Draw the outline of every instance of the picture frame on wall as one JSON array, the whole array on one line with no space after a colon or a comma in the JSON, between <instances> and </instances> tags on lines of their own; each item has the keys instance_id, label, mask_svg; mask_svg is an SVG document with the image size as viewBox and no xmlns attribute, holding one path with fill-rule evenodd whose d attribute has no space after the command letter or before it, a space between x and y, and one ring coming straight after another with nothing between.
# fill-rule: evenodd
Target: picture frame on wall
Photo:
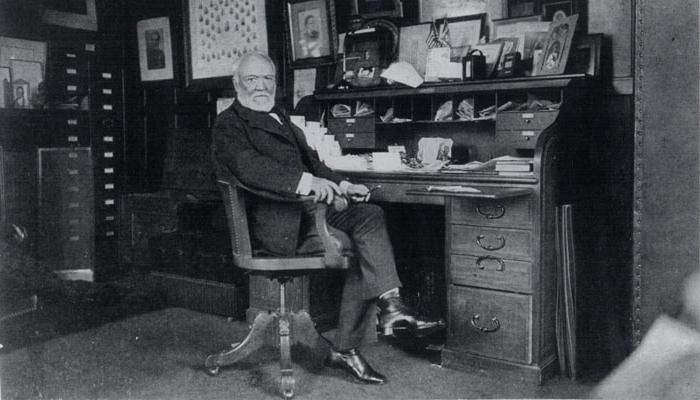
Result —
<instances>
[{"instance_id":1,"label":"picture frame on wall","mask_svg":"<svg viewBox=\"0 0 700 400\"><path fill-rule=\"evenodd\" d=\"M137 31L139 55L139 61L141 81L148 81L169 80L174 78L173 61L172 40L170 28L170 22L168 17L162 17L143 20L137 22Z\"/></svg>"},{"instance_id":2,"label":"picture frame on wall","mask_svg":"<svg viewBox=\"0 0 700 400\"><path fill-rule=\"evenodd\" d=\"M0 108L7 108L11 105L12 81L11 69L8 67L0 67Z\"/></svg>"},{"instance_id":3,"label":"picture frame on wall","mask_svg":"<svg viewBox=\"0 0 700 400\"><path fill-rule=\"evenodd\" d=\"M367 19L378 18L382 17L399 18L403 18L403 8L401 0L353 0L353 13Z\"/></svg>"},{"instance_id":4,"label":"picture frame on wall","mask_svg":"<svg viewBox=\"0 0 700 400\"><path fill-rule=\"evenodd\" d=\"M288 50L290 68L307 68L336 63L337 36L335 18L335 8L333 0L285 0L285 28Z\"/></svg>"},{"instance_id":5,"label":"picture frame on wall","mask_svg":"<svg viewBox=\"0 0 700 400\"><path fill-rule=\"evenodd\" d=\"M554 75L561 74L565 72L568 55L570 51L572 39L575 31L578 15L563 18L556 21L552 21L544 49L544 54L536 69L536 75Z\"/></svg>"},{"instance_id":6,"label":"picture frame on wall","mask_svg":"<svg viewBox=\"0 0 700 400\"><path fill-rule=\"evenodd\" d=\"M221 4L207 0L183 0L183 8L185 39L186 77L187 87L196 83L205 86L221 86L221 79L232 76L232 63L246 53L255 52L268 53L268 41L265 0L229 0Z\"/></svg>"},{"instance_id":7,"label":"picture frame on wall","mask_svg":"<svg viewBox=\"0 0 700 400\"><path fill-rule=\"evenodd\" d=\"M475 15L480 14L485 14L488 10L488 6L489 0L419 0L419 18L420 22L429 22L443 18L450 18Z\"/></svg>"},{"instance_id":8,"label":"picture frame on wall","mask_svg":"<svg viewBox=\"0 0 700 400\"><path fill-rule=\"evenodd\" d=\"M42 14L41 18L44 23L77 29L96 31L98 30L97 12L96 7L95 0L41 0Z\"/></svg>"}]
</instances>

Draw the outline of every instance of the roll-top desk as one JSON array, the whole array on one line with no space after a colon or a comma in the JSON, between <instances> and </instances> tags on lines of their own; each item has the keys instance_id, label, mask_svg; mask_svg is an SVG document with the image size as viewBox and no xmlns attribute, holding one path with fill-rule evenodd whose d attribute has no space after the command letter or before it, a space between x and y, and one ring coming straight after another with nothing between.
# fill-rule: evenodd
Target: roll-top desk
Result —
<instances>
[{"instance_id":1,"label":"roll-top desk","mask_svg":"<svg viewBox=\"0 0 700 400\"><path fill-rule=\"evenodd\" d=\"M442 355L443 366L497 375L506 374L537 383L558 369L555 329L557 263L556 259L555 222L556 207L565 203L578 203L585 194L595 192L587 175L589 145L586 133L587 94L593 83L582 74L487 81L425 84L415 89L404 87L318 91L315 96L328 114L334 104L344 103L353 107L360 101L371 105L375 111L373 130L364 122L360 124L364 132L332 129L340 124L328 117L328 127L347 151L367 151L366 142L385 151L387 144L404 144L409 150L420 137L446 137L454 140L452 159L461 162L476 160L484 162L494 157L509 155L532 158L532 173L505 174L477 172L454 173L411 171L406 172L342 171L354 181L382 188L372 195L378 202L426 204L444 206L447 307L447 339ZM522 102L538 99L561 105L548 110L527 110L499 112L493 120L459 121L457 116L438 122L432 120L438 107L450 100L456 105L465 98L472 98L475 110L509 101ZM479 193L451 193L427 191L427 186L462 185L477 189ZM395 115L412 120L400 123L383 123L378 119L391 107Z\"/></svg>"}]
</instances>

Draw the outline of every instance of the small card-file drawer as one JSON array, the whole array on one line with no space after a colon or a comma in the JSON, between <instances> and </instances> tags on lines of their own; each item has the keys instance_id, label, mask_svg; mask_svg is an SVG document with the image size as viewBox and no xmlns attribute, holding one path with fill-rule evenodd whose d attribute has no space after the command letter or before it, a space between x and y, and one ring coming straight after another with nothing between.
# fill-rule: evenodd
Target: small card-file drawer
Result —
<instances>
[{"instance_id":1,"label":"small card-file drawer","mask_svg":"<svg viewBox=\"0 0 700 400\"><path fill-rule=\"evenodd\" d=\"M375 134L375 120L373 115L369 117L360 117L338 118L329 118L328 125L329 133L337 135L346 133L363 134Z\"/></svg>"},{"instance_id":2,"label":"small card-file drawer","mask_svg":"<svg viewBox=\"0 0 700 400\"><path fill-rule=\"evenodd\" d=\"M540 130L516 130L512 131L497 131L495 134L495 139L498 147L522 149L535 149L538 140L541 132Z\"/></svg>"},{"instance_id":3,"label":"small card-file drawer","mask_svg":"<svg viewBox=\"0 0 700 400\"><path fill-rule=\"evenodd\" d=\"M526 363L532 363L532 353L530 337L532 306L531 296L526 295L449 285L449 293L450 311L448 326L449 331L447 347L452 349L459 350L493 358Z\"/></svg>"},{"instance_id":4,"label":"small card-file drawer","mask_svg":"<svg viewBox=\"0 0 700 400\"><path fill-rule=\"evenodd\" d=\"M496 130L541 130L546 128L552 124L556 119L558 115L558 111L525 111L523 112L501 112L497 114L496 123Z\"/></svg>"},{"instance_id":5,"label":"small card-file drawer","mask_svg":"<svg viewBox=\"0 0 700 400\"><path fill-rule=\"evenodd\" d=\"M341 148L348 148L369 149L374 148L375 144L375 135L370 133L371 134L347 133L342 133L340 134L335 134L336 140L338 141Z\"/></svg>"},{"instance_id":6,"label":"small card-file drawer","mask_svg":"<svg viewBox=\"0 0 700 400\"><path fill-rule=\"evenodd\" d=\"M532 225L532 211L531 196L522 196L522 197L498 199L499 200L483 199L453 199L451 203L451 222L458 223L492 226L519 227L528 227Z\"/></svg>"},{"instance_id":7,"label":"small card-file drawer","mask_svg":"<svg viewBox=\"0 0 700 400\"><path fill-rule=\"evenodd\" d=\"M452 254L449 258L449 268L452 284L473 286L525 293L531 293L532 289L531 278L532 266L530 262L512 260L490 255L477 256Z\"/></svg>"},{"instance_id":8,"label":"small card-file drawer","mask_svg":"<svg viewBox=\"0 0 700 400\"><path fill-rule=\"evenodd\" d=\"M461 254L492 255L498 257L510 258L518 260L532 260L532 232L528 230L500 228L492 228L476 226L462 225L452 225L450 242L452 251Z\"/></svg>"}]
</instances>

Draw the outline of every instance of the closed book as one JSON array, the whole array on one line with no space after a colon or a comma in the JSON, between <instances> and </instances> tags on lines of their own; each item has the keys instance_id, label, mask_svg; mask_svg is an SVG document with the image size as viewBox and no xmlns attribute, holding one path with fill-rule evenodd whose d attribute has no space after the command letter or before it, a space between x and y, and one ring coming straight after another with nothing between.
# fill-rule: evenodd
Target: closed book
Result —
<instances>
[{"instance_id":1,"label":"closed book","mask_svg":"<svg viewBox=\"0 0 700 400\"><path fill-rule=\"evenodd\" d=\"M498 171L524 172L532 171L532 164L528 162L522 163L524 162L511 162L505 163L497 162L495 166L495 170Z\"/></svg>"}]
</instances>

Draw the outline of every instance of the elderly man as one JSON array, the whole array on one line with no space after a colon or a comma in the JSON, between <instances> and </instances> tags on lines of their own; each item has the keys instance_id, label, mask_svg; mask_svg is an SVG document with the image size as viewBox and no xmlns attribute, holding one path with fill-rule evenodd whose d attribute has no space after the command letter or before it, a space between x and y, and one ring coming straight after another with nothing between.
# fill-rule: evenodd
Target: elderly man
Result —
<instances>
[{"instance_id":1,"label":"elderly man","mask_svg":"<svg viewBox=\"0 0 700 400\"><path fill-rule=\"evenodd\" d=\"M387 379L371 367L358 351L368 324L376 324L376 305L380 308L379 319L380 329L389 333L400 322L418 334L434 330L441 324L417 320L399 298L399 281L382 209L375 205L366 203L369 191L366 186L352 183L325 166L306 142L302 131L291 123L287 115L275 105L276 81L276 67L269 57L260 53L248 53L234 64L233 82L237 97L235 103L220 114L214 126L212 150L217 176L225 180L232 175L249 186L279 194L291 196L312 194L316 201L331 204L335 196L344 195L353 202L344 212L329 208L326 220L331 227L344 232L352 239L359 262L347 271L342 295L337 336L326 362L332 367L344 369L363 383L384 383ZM276 202L256 197L250 204L249 219L251 237L256 247L270 254L285 255L303 254L320 250L319 241L307 240L315 235L312 210L315 205L303 205L291 202Z\"/></svg>"}]
</instances>

